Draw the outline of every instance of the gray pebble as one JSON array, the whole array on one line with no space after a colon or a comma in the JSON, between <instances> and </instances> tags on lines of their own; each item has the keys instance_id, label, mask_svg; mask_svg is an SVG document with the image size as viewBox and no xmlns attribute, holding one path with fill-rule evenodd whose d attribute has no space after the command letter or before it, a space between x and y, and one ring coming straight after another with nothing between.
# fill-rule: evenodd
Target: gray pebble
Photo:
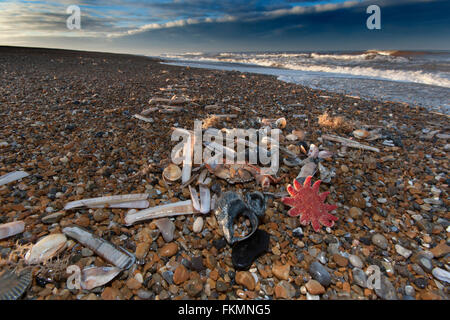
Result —
<instances>
[{"instance_id":1,"label":"gray pebble","mask_svg":"<svg viewBox=\"0 0 450 320\"><path fill-rule=\"evenodd\" d=\"M313 262L312 262L309 268L309 272L312 277L325 287L330 285L331 283L331 277L329 273L319 262L315 261Z\"/></svg>"},{"instance_id":2,"label":"gray pebble","mask_svg":"<svg viewBox=\"0 0 450 320\"><path fill-rule=\"evenodd\" d=\"M363 288L366 288L367 284L367 277L365 273L362 269L358 268L354 268L352 271L354 283Z\"/></svg>"},{"instance_id":3,"label":"gray pebble","mask_svg":"<svg viewBox=\"0 0 450 320\"><path fill-rule=\"evenodd\" d=\"M363 263L361 259L356 255L350 255L349 258L350 263L355 267L357 268L361 268L363 267Z\"/></svg>"},{"instance_id":4,"label":"gray pebble","mask_svg":"<svg viewBox=\"0 0 450 320\"><path fill-rule=\"evenodd\" d=\"M380 234L374 234L371 239L373 244L384 250L385 248L386 250L388 246L388 242L384 236Z\"/></svg>"},{"instance_id":5,"label":"gray pebble","mask_svg":"<svg viewBox=\"0 0 450 320\"><path fill-rule=\"evenodd\" d=\"M375 285L375 292L379 298L386 300L396 300L398 299L396 293L395 288L386 276L382 275L381 276L380 282L380 286L378 289Z\"/></svg>"}]
</instances>

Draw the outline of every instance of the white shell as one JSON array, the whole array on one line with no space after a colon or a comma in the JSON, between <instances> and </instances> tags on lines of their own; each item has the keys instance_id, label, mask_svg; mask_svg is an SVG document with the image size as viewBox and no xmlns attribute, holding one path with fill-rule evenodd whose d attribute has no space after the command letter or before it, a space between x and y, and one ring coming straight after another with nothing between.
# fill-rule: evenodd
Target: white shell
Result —
<instances>
[{"instance_id":1,"label":"white shell","mask_svg":"<svg viewBox=\"0 0 450 320\"><path fill-rule=\"evenodd\" d=\"M433 276L441 281L445 281L444 282L450 283L450 272L447 271L443 269L439 268L434 268L432 271Z\"/></svg>"},{"instance_id":2,"label":"white shell","mask_svg":"<svg viewBox=\"0 0 450 320\"><path fill-rule=\"evenodd\" d=\"M180 215L193 214L195 211L191 200L190 200L162 205L146 209L133 213L128 212L124 219L126 225L130 225L140 221L157 218L159 218Z\"/></svg>"},{"instance_id":3,"label":"white shell","mask_svg":"<svg viewBox=\"0 0 450 320\"><path fill-rule=\"evenodd\" d=\"M146 205L148 208L148 202L142 202L148 198L149 194L127 194L129 195L124 195L110 196L95 198L79 200L70 202L65 205L64 210L68 210L79 207L102 208L106 205L113 208L141 208ZM124 205L128 203L128 206Z\"/></svg>"},{"instance_id":4,"label":"white shell","mask_svg":"<svg viewBox=\"0 0 450 320\"><path fill-rule=\"evenodd\" d=\"M67 240L66 236L63 234L52 234L43 238L34 245L31 249L25 256L25 261L29 264L38 264L46 261L50 259L64 248L66 244Z\"/></svg>"},{"instance_id":5,"label":"white shell","mask_svg":"<svg viewBox=\"0 0 450 320\"><path fill-rule=\"evenodd\" d=\"M280 118L276 120L276 126L281 129L285 128L287 123L286 119L283 117L284 118Z\"/></svg>"},{"instance_id":6,"label":"white shell","mask_svg":"<svg viewBox=\"0 0 450 320\"><path fill-rule=\"evenodd\" d=\"M169 180L167 181L173 182L181 178L182 174L182 170L176 165L172 163L171 163L164 169L163 174L164 179Z\"/></svg>"},{"instance_id":7,"label":"white shell","mask_svg":"<svg viewBox=\"0 0 450 320\"><path fill-rule=\"evenodd\" d=\"M294 141L298 140L298 136L294 134L290 134L286 136L286 139L289 141Z\"/></svg>"},{"instance_id":8,"label":"white shell","mask_svg":"<svg viewBox=\"0 0 450 320\"><path fill-rule=\"evenodd\" d=\"M4 185L11 182L21 179L25 177L29 176L29 174L23 171L17 171L6 174L0 177L0 186Z\"/></svg>"},{"instance_id":9,"label":"white shell","mask_svg":"<svg viewBox=\"0 0 450 320\"><path fill-rule=\"evenodd\" d=\"M122 270L122 269L115 267L89 267L83 269L81 275L81 287L85 290L91 290L95 288L103 285L107 283L116 277Z\"/></svg>"},{"instance_id":10,"label":"white shell","mask_svg":"<svg viewBox=\"0 0 450 320\"><path fill-rule=\"evenodd\" d=\"M359 139L363 139L367 138L370 134L371 133L366 130L360 129L353 131L353 136L354 136Z\"/></svg>"},{"instance_id":11,"label":"white shell","mask_svg":"<svg viewBox=\"0 0 450 320\"><path fill-rule=\"evenodd\" d=\"M20 233L24 231L25 225L26 224L22 221L14 221L16 222L12 222L0 225L0 239L3 239Z\"/></svg>"}]
</instances>

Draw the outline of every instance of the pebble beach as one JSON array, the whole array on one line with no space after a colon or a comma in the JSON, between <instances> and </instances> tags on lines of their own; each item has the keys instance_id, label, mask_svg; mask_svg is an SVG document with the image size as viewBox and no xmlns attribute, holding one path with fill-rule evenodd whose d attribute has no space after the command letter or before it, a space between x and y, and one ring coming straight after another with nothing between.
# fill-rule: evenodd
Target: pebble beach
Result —
<instances>
[{"instance_id":1,"label":"pebble beach","mask_svg":"<svg viewBox=\"0 0 450 320\"><path fill-rule=\"evenodd\" d=\"M280 81L275 76L164 65L157 59L132 55L30 48L0 47L0 176L23 170L29 176L0 186L0 225L18 221L24 221L24 231L0 240L0 277L8 272L17 274L13 280L0 282L0 297L17 287L20 292L16 299L35 300L176 300L180 299L259 300L283 299L294 300L443 300L449 299L450 251L449 178L450 124L448 116L416 106L386 101L382 102L318 90ZM175 144L170 138L174 127L194 130L194 120L206 121L214 128L261 128L261 119L286 119L279 144L304 159L311 143L333 154L319 163L333 173L329 182L320 184L320 192L330 192L325 202L338 206L333 213L338 219L332 227L322 227L316 232L311 225L301 225L299 218L287 215L288 208L276 194L284 193L299 173L301 166L288 166L280 160L279 179L264 190L256 181L232 184L211 175L211 191L260 191L268 194L265 213L257 228L269 234L268 248L246 268L236 269L232 259L232 246L227 243L213 213L174 216L163 221L149 220L129 225L123 223L128 208L87 208L64 210L65 205L72 201L113 195L148 194L149 207L189 200L191 196L188 188L179 181L169 183L162 178L163 171L171 162L171 151ZM48 261L29 265L24 256L42 237L60 233L68 226L79 226L134 255L135 262L106 283L90 290L69 288L67 267L106 267L112 265L93 250L68 237L63 248ZM326 134L351 139L380 151L354 148L326 139ZM380 271L379 288L368 287L369 272L375 265ZM178 101L175 108L163 108L153 101L170 99ZM373 133L372 138L356 139L356 130ZM303 132L288 140L291 132ZM312 181L321 179L318 171Z\"/></svg>"}]
</instances>

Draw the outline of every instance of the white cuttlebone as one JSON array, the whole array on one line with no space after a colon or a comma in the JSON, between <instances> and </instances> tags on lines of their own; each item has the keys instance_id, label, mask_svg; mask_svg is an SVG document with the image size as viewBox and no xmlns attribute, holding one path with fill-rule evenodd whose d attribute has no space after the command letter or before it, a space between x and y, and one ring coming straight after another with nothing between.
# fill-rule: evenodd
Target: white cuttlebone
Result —
<instances>
[{"instance_id":1,"label":"white cuttlebone","mask_svg":"<svg viewBox=\"0 0 450 320\"><path fill-rule=\"evenodd\" d=\"M87 206L85 207L99 208L98 205L106 205L110 206L115 205L122 203L127 203L140 201L145 200L150 196L146 193L144 194L131 194L123 195L109 196L94 198L78 200L70 202L65 205L64 210L69 210L75 208L82 207Z\"/></svg>"},{"instance_id":2,"label":"white cuttlebone","mask_svg":"<svg viewBox=\"0 0 450 320\"><path fill-rule=\"evenodd\" d=\"M381 151L377 148L365 145L362 144L356 141L349 139L333 135L328 135L324 134L326 135L322 135L322 139L336 142L340 142L342 145L350 147L355 148L372 151L376 152L380 152Z\"/></svg>"},{"instance_id":3,"label":"white cuttlebone","mask_svg":"<svg viewBox=\"0 0 450 320\"><path fill-rule=\"evenodd\" d=\"M196 212L194 208L191 200L182 201L153 207L136 212L130 213L126 215L124 220L126 225L131 225L137 222L150 219L181 215L192 214Z\"/></svg>"},{"instance_id":4,"label":"white cuttlebone","mask_svg":"<svg viewBox=\"0 0 450 320\"><path fill-rule=\"evenodd\" d=\"M149 207L149 201L147 200L139 200L137 201L133 201L120 203L108 205L109 208L117 208L136 209L145 209ZM103 208L106 206L101 204L99 205L94 205L88 206L91 208Z\"/></svg>"},{"instance_id":5,"label":"white cuttlebone","mask_svg":"<svg viewBox=\"0 0 450 320\"><path fill-rule=\"evenodd\" d=\"M0 177L0 186L1 186L14 181L19 180L25 177L29 176L29 174L23 171L15 171L4 175Z\"/></svg>"},{"instance_id":6,"label":"white cuttlebone","mask_svg":"<svg viewBox=\"0 0 450 320\"><path fill-rule=\"evenodd\" d=\"M20 233L24 231L25 225L26 224L22 221L15 221L10 223L2 224L0 226L0 240L1 240Z\"/></svg>"}]
</instances>

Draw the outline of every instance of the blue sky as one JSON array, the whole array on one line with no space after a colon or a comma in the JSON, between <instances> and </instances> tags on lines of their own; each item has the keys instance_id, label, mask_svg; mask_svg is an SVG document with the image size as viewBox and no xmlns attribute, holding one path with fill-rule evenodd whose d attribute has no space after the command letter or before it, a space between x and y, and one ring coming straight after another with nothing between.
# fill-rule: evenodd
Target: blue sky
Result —
<instances>
[{"instance_id":1,"label":"blue sky","mask_svg":"<svg viewBox=\"0 0 450 320\"><path fill-rule=\"evenodd\" d=\"M146 54L157 54L169 52L204 51L243 51L332 50L397 49L439 50L450 50L450 0L330 0L326 1L274 0L88 0L31 1L17 0L0 0L0 45L36 46ZM381 7L381 30L367 30L366 25L366 7L375 3ZM69 30L66 26L66 8L70 5L78 5L81 10L81 30Z\"/></svg>"}]
</instances>

